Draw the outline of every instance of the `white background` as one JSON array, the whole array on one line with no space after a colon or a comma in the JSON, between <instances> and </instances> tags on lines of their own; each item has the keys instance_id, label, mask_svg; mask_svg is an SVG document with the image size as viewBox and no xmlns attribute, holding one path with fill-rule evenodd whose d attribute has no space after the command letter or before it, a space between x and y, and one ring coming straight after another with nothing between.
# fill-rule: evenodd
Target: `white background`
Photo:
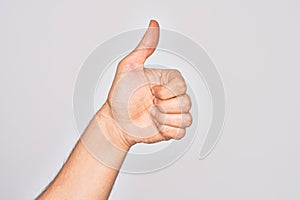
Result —
<instances>
[{"instance_id":1,"label":"white background","mask_svg":"<svg viewBox=\"0 0 300 200\"><path fill-rule=\"evenodd\" d=\"M175 30L191 38L205 48L217 67L223 79L227 98L227 117L222 137L212 154L202 162L197 159L199 148L195 145L175 164L167 169L156 173L144 175L120 175L111 196L112 200L133 199L202 199L209 200L230 199L239 200L268 199L272 200L281 199L296 200L300 199L300 128L299 124L300 114L300 63L299 59L300 45L300 22L299 1L293 0L272 1L262 0L240 1L236 0L198 1L127 1L80 1L62 0L42 1L0 0L0 93L0 131L1 135L0 150L1 161L0 170L0 199L33 199L51 181L62 165L77 140L73 118L72 103L73 86L82 63L94 48L112 36L128 30L145 27L151 18L157 19L164 28Z\"/></svg>"}]
</instances>

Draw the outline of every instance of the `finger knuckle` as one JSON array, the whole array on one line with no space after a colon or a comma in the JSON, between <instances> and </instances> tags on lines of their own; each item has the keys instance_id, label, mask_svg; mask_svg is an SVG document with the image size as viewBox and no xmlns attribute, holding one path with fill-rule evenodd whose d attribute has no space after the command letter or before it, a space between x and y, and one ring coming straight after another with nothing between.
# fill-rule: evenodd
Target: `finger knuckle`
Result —
<instances>
[{"instance_id":1,"label":"finger knuckle","mask_svg":"<svg viewBox=\"0 0 300 200\"><path fill-rule=\"evenodd\" d=\"M183 96L182 105L184 109L182 110L186 111L189 111L190 110L192 105L191 106L191 101L189 95L185 95Z\"/></svg>"},{"instance_id":2,"label":"finger knuckle","mask_svg":"<svg viewBox=\"0 0 300 200\"><path fill-rule=\"evenodd\" d=\"M175 138L174 139L178 140L182 139L185 135L186 134L186 130L184 129L179 129L177 133Z\"/></svg>"},{"instance_id":3,"label":"finger knuckle","mask_svg":"<svg viewBox=\"0 0 300 200\"><path fill-rule=\"evenodd\" d=\"M187 127L191 126L191 125L193 121L192 115L189 113L186 115L185 122Z\"/></svg>"},{"instance_id":4,"label":"finger knuckle","mask_svg":"<svg viewBox=\"0 0 300 200\"><path fill-rule=\"evenodd\" d=\"M169 72L173 73L171 74L177 76L181 76L181 72L177 69L171 69L171 71Z\"/></svg>"},{"instance_id":5,"label":"finger knuckle","mask_svg":"<svg viewBox=\"0 0 300 200\"><path fill-rule=\"evenodd\" d=\"M179 84L181 88L184 93L187 91L187 86L184 80L182 79L179 83Z\"/></svg>"}]
</instances>

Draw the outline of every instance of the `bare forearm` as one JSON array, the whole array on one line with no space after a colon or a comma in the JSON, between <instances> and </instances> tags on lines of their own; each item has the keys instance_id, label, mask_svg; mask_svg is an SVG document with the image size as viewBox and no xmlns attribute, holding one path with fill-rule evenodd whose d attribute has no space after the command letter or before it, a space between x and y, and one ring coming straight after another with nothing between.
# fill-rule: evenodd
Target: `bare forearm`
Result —
<instances>
[{"instance_id":1,"label":"bare forearm","mask_svg":"<svg viewBox=\"0 0 300 200\"><path fill-rule=\"evenodd\" d=\"M101 115L96 115L89 125L82 137L76 145L70 156L58 175L45 191L38 199L42 200L45 199L70 199L74 200L79 199L107 199L111 190L118 173L118 171L126 155L126 153L129 149L127 145L116 146L120 144L114 144L110 142L111 138L107 137L106 134L112 135L117 134L114 124L109 119ZM114 147L118 150L116 154L115 152Z\"/></svg>"}]
</instances>

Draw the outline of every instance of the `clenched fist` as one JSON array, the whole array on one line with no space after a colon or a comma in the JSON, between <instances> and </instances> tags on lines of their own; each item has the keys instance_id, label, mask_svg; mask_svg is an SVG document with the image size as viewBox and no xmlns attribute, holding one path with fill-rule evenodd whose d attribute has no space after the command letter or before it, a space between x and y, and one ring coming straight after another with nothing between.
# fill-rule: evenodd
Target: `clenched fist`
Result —
<instances>
[{"instance_id":1,"label":"clenched fist","mask_svg":"<svg viewBox=\"0 0 300 200\"><path fill-rule=\"evenodd\" d=\"M128 55L120 61L106 102L98 112L96 116L100 124L102 119L109 119L114 129L113 133L106 133L105 136L113 143L121 148L126 148L131 146L136 143L152 143L172 139L181 139L185 134L185 128L191 125L192 121L192 117L189 111L191 107L191 102L189 97L186 93L187 86L181 74L178 70L168 69L154 69L144 68L144 62L155 50L159 40L159 26L157 22L152 20L149 25L148 29L137 47Z\"/></svg>"}]
</instances>

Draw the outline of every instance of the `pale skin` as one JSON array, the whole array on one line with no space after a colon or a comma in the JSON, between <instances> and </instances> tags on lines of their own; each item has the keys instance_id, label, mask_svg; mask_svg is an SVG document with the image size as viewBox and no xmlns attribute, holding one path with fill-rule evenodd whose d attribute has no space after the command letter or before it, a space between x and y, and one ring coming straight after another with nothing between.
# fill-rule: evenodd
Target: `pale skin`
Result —
<instances>
[{"instance_id":1,"label":"pale skin","mask_svg":"<svg viewBox=\"0 0 300 200\"><path fill-rule=\"evenodd\" d=\"M190 126L192 122L192 117L189 111L191 107L191 102L189 97L186 93L186 84L180 72L176 70L156 69L144 68L144 63L149 56L154 52L159 40L159 26L156 21L151 20L147 31L137 47L128 55L120 61L107 100L94 117L73 150L67 161L57 176L42 194L37 198L41 200L48 199L61 200L65 199L76 200L103 200L108 198L122 163L131 147L138 143L154 143L171 139L181 139L186 134L186 127ZM93 134L101 134L120 152L113 159L114 167L110 167L110 163L101 162L101 158L96 156L100 154L105 157L109 154L110 148L100 140L93 139L94 136ZM92 150L84 138L90 138L100 150ZM139 131L142 126L143 133Z\"/></svg>"}]
</instances>

